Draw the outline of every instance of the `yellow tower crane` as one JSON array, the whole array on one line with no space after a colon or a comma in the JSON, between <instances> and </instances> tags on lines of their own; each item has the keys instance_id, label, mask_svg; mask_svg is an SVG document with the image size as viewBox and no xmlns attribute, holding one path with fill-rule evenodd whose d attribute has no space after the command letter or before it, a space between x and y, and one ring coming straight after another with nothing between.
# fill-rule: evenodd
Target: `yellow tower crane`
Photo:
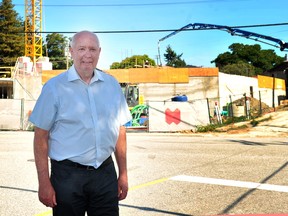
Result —
<instances>
[{"instance_id":1,"label":"yellow tower crane","mask_svg":"<svg viewBox=\"0 0 288 216\"><path fill-rule=\"evenodd\" d=\"M41 36L42 28L42 0L25 0L25 51L25 55L26 57L30 57L34 64L37 60L38 58L42 56L42 34Z\"/></svg>"}]
</instances>

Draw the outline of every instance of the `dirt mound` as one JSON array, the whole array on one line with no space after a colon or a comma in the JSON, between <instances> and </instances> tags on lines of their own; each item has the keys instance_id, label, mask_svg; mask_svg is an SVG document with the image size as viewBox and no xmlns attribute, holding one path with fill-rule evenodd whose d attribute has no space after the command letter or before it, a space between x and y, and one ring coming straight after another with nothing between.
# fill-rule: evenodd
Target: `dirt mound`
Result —
<instances>
[{"instance_id":1,"label":"dirt mound","mask_svg":"<svg viewBox=\"0 0 288 216\"><path fill-rule=\"evenodd\" d=\"M246 100L248 100L250 104L250 113L252 117L259 116L261 114L269 113L270 112L274 111L273 108L269 107L268 105L263 102L261 102L257 99L249 97L246 97ZM241 98L232 102L234 105L239 106L246 106L245 101L245 97Z\"/></svg>"}]
</instances>

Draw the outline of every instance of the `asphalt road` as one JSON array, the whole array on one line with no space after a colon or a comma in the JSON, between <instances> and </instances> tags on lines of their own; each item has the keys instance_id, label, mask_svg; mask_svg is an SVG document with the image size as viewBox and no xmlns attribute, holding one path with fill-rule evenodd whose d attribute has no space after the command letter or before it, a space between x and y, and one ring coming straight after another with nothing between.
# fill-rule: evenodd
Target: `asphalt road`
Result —
<instances>
[{"instance_id":1,"label":"asphalt road","mask_svg":"<svg viewBox=\"0 0 288 216\"><path fill-rule=\"evenodd\" d=\"M122 216L193 215L241 214L257 214L288 213L288 148L287 137L267 137L235 136L231 135L223 137L208 135L158 134L137 133L128 133L128 166L130 186L129 194L126 200L120 202L120 212ZM51 216L51 210L40 203L37 196L37 179L32 149L33 132L0 132L0 216Z\"/></svg>"}]
</instances>

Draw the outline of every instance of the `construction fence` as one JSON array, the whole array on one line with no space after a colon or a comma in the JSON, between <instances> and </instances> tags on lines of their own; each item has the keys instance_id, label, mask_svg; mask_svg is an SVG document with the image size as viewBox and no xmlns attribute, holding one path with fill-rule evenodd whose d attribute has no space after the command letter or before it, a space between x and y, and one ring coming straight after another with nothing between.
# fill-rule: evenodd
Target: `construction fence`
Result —
<instances>
[{"instance_id":1,"label":"construction fence","mask_svg":"<svg viewBox=\"0 0 288 216\"><path fill-rule=\"evenodd\" d=\"M244 117L248 119L256 116L260 116L265 113L273 111L286 97L284 96L277 96L275 99L270 92L262 91L246 94L230 95L224 98L210 98L181 101L148 101L144 102L145 110L139 108L133 110L133 123L126 125L129 127L143 127L147 128L147 131L156 132L168 132L186 130L190 130L195 131L198 126L213 124L221 124L223 118L230 117ZM0 130L33 130L33 126L28 120L31 113L36 102L36 100L14 99L0 99ZM219 107L220 101L226 101L226 103L220 106ZM268 106L267 103L275 106ZM146 114L143 118L142 114Z\"/></svg>"},{"instance_id":2,"label":"construction fence","mask_svg":"<svg viewBox=\"0 0 288 216\"><path fill-rule=\"evenodd\" d=\"M263 114L274 111L286 97L278 94L274 94L273 90L262 89L261 91L253 92L245 92L235 95L227 95L227 97L219 97L200 99L181 101L176 102L171 100L159 101L153 100L147 102L141 106L139 105L136 109L132 109L132 114L134 118L128 126L146 126L148 132L167 132L189 130L196 131L198 126L205 126L211 124L223 124L225 119L239 117L240 119L247 120L261 116ZM147 114L145 109L145 107L147 107ZM220 107L220 100L222 104Z\"/></svg>"},{"instance_id":3,"label":"construction fence","mask_svg":"<svg viewBox=\"0 0 288 216\"><path fill-rule=\"evenodd\" d=\"M31 130L33 129L33 125L28 121L28 119L31 113L36 102L36 101L31 100L17 99L0 99L0 130Z\"/></svg>"}]
</instances>

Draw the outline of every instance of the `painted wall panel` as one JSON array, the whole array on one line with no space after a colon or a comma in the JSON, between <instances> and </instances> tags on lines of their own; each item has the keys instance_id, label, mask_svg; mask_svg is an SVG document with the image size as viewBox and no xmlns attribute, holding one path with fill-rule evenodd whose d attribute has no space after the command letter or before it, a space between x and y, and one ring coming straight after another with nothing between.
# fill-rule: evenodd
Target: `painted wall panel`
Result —
<instances>
[{"instance_id":1,"label":"painted wall panel","mask_svg":"<svg viewBox=\"0 0 288 216\"><path fill-rule=\"evenodd\" d=\"M205 100L201 101L200 100L193 103L185 102L149 102L149 132L170 132L175 131L190 130L195 131L197 125L205 125L209 124L209 117L207 108L207 104L205 104Z\"/></svg>"}]
</instances>

